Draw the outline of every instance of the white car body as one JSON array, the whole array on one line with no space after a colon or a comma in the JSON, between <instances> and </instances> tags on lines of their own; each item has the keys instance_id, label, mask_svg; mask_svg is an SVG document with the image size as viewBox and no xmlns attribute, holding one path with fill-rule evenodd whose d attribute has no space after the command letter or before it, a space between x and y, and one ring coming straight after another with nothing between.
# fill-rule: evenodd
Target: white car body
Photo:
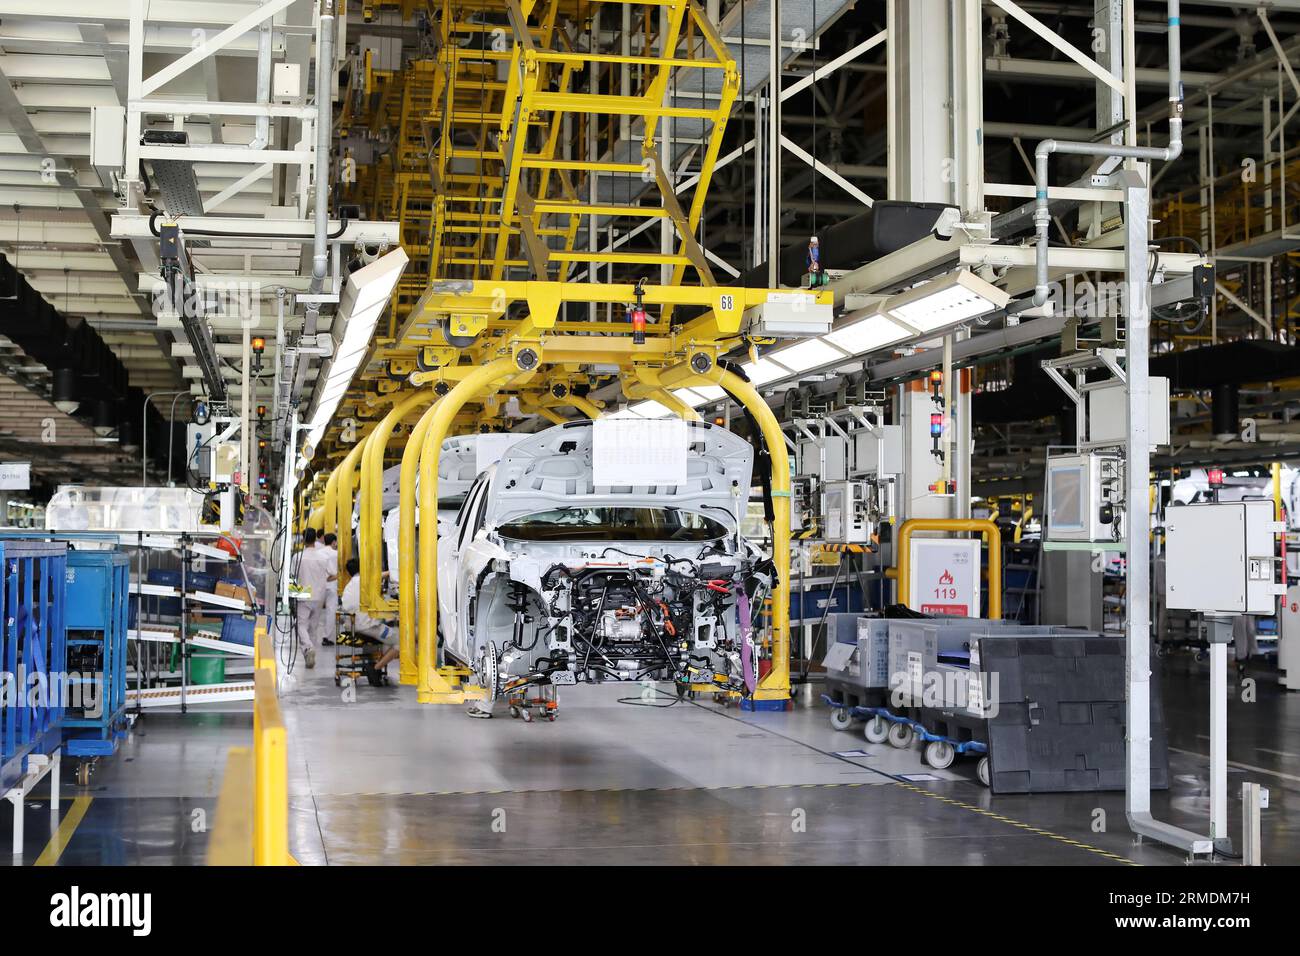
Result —
<instances>
[{"instance_id":1,"label":"white car body","mask_svg":"<svg viewBox=\"0 0 1300 956\"><path fill-rule=\"evenodd\" d=\"M597 487L592 482L592 422L573 422L523 437L474 482L450 532L439 538L439 626L447 655L475 669L480 679L500 674L492 692L524 682L566 684L608 680L672 679L682 686L728 674L739 676L741 635L737 614L738 600L747 604L771 579L753 573L758 557L738 530L749 499L753 454L751 444L725 429L702 422L688 422L687 482L671 487Z\"/></svg>"},{"instance_id":2,"label":"white car body","mask_svg":"<svg viewBox=\"0 0 1300 956\"><path fill-rule=\"evenodd\" d=\"M474 481L479 475L479 434L447 438L442 444L439 462L438 501L438 527L440 540L451 526L460 507ZM391 581L395 583L398 579L399 537L400 465L391 467L383 472L382 509L384 513L383 534ZM417 475L415 494L418 503L419 484ZM417 507L416 524L418 530L419 520Z\"/></svg>"}]
</instances>

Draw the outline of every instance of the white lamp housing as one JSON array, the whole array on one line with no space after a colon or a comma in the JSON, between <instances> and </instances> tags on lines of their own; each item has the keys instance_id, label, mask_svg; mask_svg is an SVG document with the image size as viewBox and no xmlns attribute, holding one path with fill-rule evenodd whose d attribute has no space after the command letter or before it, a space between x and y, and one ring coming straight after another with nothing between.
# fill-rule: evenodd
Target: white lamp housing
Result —
<instances>
[{"instance_id":1,"label":"white lamp housing","mask_svg":"<svg viewBox=\"0 0 1300 956\"><path fill-rule=\"evenodd\" d=\"M341 336L328 363L319 379L313 409L308 418L308 434L305 447L313 449L318 445L340 402L370 348L375 328L409 260L402 248L396 248L368 265L350 274L340 300L334 323L334 333Z\"/></svg>"}]
</instances>

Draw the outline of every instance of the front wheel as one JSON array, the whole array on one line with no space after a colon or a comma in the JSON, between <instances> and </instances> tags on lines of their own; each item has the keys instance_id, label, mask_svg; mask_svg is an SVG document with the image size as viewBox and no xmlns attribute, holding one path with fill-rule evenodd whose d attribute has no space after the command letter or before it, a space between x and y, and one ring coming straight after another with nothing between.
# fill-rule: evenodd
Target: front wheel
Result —
<instances>
[{"instance_id":1,"label":"front wheel","mask_svg":"<svg viewBox=\"0 0 1300 956\"><path fill-rule=\"evenodd\" d=\"M911 726L901 723L891 723L887 735L888 744L898 749L906 749L911 746L914 738L914 732Z\"/></svg>"},{"instance_id":2,"label":"front wheel","mask_svg":"<svg viewBox=\"0 0 1300 956\"><path fill-rule=\"evenodd\" d=\"M990 787L991 775L989 757L986 755L981 757L977 764L976 771L980 783L986 787Z\"/></svg>"},{"instance_id":3,"label":"front wheel","mask_svg":"<svg viewBox=\"0 0 1300 956\"><path fill-rule=\"evenodd\" d=\"M830 721L831 725L835 730L840 731L848 729L851 725L853 719L851 713L847 708L840 707L832 710L830 716Z\"/></svg>"},{"instance_id":4,"label":"front wheel","mask_svg":"<svg viewBox=\"0 0 1300 956\"><path fill-rule=\"evenodd\" d=\"M885 742L889 733L890 724L882 717L877 714L865 723L863 729L864 738L870 743L877 744Z\"/></svg>"},{"instance_id":5,"label":"front wheel","mask_svg":"<svg viewBox=\"0 0 1300 956\"><path fill-rule=\"evenodd\" d=\"M955 749L949 742L941 741L932 741L927 744L924 754L925 760L932 768L941 770L946 769L952 764L955 758Z\"/></svg>"}]
</instances>

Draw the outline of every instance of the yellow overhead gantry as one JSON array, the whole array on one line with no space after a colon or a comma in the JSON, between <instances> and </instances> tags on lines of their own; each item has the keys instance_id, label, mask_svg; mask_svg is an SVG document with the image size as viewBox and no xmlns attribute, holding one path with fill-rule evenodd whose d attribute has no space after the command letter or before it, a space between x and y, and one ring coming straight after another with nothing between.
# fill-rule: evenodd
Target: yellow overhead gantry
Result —
<instances>
[{"instance_id":1,"label":"yellow overhead gantry","mask_svg":"<svg viewBox=\"0 0 1300 956\"><path fill-rule=\"evenodd\" d=\"M768 302L773 290L717 286L696 234L728 117L740 88L735 63L699 3L689 0L605 4L552 0L430 2L437 40L434 57L410 61L400 75L353 76L366 94L349 99L348 130L389 131L389 165L359 176L353 195L400 220L407 255L428 265L399 283L387 334L378 336L357 385L366 393L352 407L390 402L354 447L332 452L341 459L325 488L325 522L346 527L360 485L359 543L363 608L400 615L402 682L415 682L420 702L460 702L480 693L458 682L464 671L437 667L437 533L416 533L416 528L437 529L438 465L442 442L451 434L498 424L505 395L516 397L520 410L559 424L571 413L598 418L603 408L586 391L617 382L631 400L653 399L684 418L699 417L673 390L696 385L719 385L755 416L772 457L773 557L778 575L772 598L771 670L756 688L756 699L788 699L790 474L784 438L769 406L747 381L719 365L719 358L745 343L745 312ZM381 484L392 436L418 413L401 455L399 510L400 590L396 603L382 595ZM680 167L660 122L694 122L701 131L688 155L695 181L689 200L678 201ZM656 220L671 226L671 243L656 229L659 251L599 248L599 235L612 225L625 234ZM599 9L631 6L635 36L617 44L596 28ZM635 300L649 312L643 343L635 340L626 309ZM829 305L826 292L782 291ZM667 280L653 284L639 274L648 266ZM593 276L628 277L598 284Z\"/></svg>"}]
</instances>

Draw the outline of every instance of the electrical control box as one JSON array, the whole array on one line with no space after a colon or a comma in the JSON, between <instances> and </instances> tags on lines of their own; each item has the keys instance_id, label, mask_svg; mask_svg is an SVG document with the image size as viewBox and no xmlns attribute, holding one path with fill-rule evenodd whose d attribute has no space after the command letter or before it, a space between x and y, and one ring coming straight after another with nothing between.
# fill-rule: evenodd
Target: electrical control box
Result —
<instances>
[{"instance_id":1,"label":"electrical control box","mask_svg":"<svg viewBox=\"0 0 1300 956\"><path fill-rule=\"evenodd\" d=\"M767 301L748 310L746 316L750 335L760 337L797 338L823 335L830 331L833 320L833 307L828 304L817 304L808 293L783 293L773 292L768 294Z\"/></svg>"},{"instance_id":2,"label":"electrical control box","mask_svg":"<svg viewBox=\"0 0 1300 956\"><path fill-rule=\"evenodd\" d=\"M211 468L210 479L214 482L221 484L234 482L239 469L240 447L238 442L225 442L211 446Z\"/></svg>"},{"instance_id":3,"label":"electrical control box","mask_svg":"<svg viewBox=\"0 0 1300 956\"><path fill-rule=\"evenodd\" d=\"M1088 388L1084 393L1087 404L1087 444L1094 446L1123 445L1127 439L1127 394L1124 382L1114 381ZM1151 447L1164 446L1170 443L1170 417L1169 378L1152 375L1148 381L1148 443Z\"/></svg>"},{"instance_id":4,"label":"electrical control box","mask_svg":"<svg viewBox=\"0 0 1300 956\"><path fill-rule=\"evenodd\" d=\"M901 425L879 425L872 429L863 428L852 433L854 452L853 474L872 474L878 476L902 474L903 450L903 430Z\"/></svg>"},{"instance_id":5,"label":"electrical control box","mask_svg":"<svg viewBox=\"0 0 1300 956\"><path fill-rule=\"evenodd\" d=\"M866 544L870 539L872 528L868 506L865 495L866 487L863 481L832 481L825 484L823 496L824 504L825 540L830 543L855 544Z\"/></svg>"},{"instance_id":6,"label":"electrical control box","mask_svg":"<svg viewBox=\"0 0 1300 956\"><path fill-rule=\"evenodd\" d=\"M1284 530L1283 522L1276 521L1272 499L1256 499L1227 503L1206 503L1169 507L1166 513L1165 597L1167 608L1215 614L1247 614L1272 615L1276 609L1276 597L1285 593L1285 585L1277 580L1276 536Z\"/></svg>"},{"instance_id":7,"label":"electrical control box","mask_svg":"<svg viewBox=\"0 0 1300 956\"><path fill-rule=\"evenodd\" d=\"M1046 534L1049 541L1105 543L1122 540L1122 519L1124 488L1124 459L1118 454L1091 453L1085 454L1054 456L1048 459L1046 484L1048 516Z\"/></svg>"},{"instance_id":8,"label":"electrical control box","mask_svg":"<svg viewBox=\"0 0 1300 956\"><path fill-rule=\"evenodd\" d=\"M120 169L124 162L125 120L125 107L117 106L92 106L91 111L90 142L90 158L93 166Z\"/></svg>"},{"instance_id":9,"label":"electrical control box","mask_svg":"<svg viewBox=\"0 0 1300 956\"><path fill-rule=\"evenodd\" d=\"M208 422L203 425L188 423L186 427L186 445L187 467L197 481L207 483L211 478L211 464L208 445L216 434L216 423Z\"/></svg>"},{"instance_id":10,"label":"electrical control box","mask_svg":"<svg viewBox=\"0 0 1300 956\"><path fill-rule=\"evenodd\" d=\"M812 440L805 440L798 442L798 477L815 477L824 482L843 480L848 476L847 463L848 448L846 440L838 434L828 434L823 437L820 443Z\"/></svg>"},{"instance_id":11,"label":"electrical control box","mask_svg":"<svg viewBox=\"0 0 1300 956\"><path fill-rule=\"evenodd\" d=\"M301 98L301 76L300 65L296 63L276 63L273 69L273 81L272 94L276 99L289 100L295 100Z\"/></svg>"}]
</instances>

